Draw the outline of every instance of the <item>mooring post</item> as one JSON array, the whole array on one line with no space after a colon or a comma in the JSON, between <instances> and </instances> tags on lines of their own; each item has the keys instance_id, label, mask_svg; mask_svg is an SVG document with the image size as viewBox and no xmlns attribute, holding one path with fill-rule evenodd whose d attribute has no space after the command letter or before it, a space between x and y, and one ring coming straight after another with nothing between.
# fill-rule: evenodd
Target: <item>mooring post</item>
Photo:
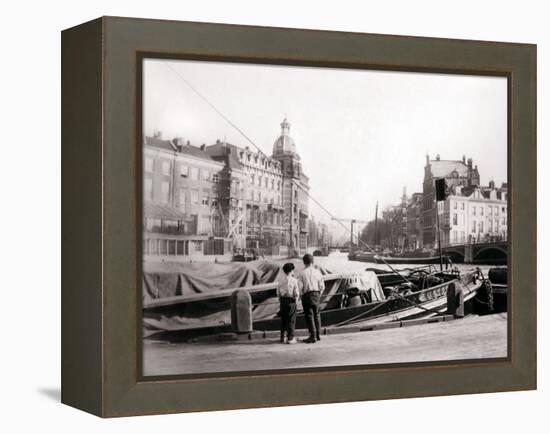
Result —
<instances>
[{"instance_id":1,"label":"mooring post","mask_svg":"<svg viewBox=\"0 0 550 434\"><path fill-rule=\"evenodd\" d=\"M233 291L231 298L231 323L233 331L237 333L244 333L252 331L252 303L250 295L247 291L240 289Z\"/></svg>"},{"instance_id":2,"label":"mooring post","mask_svg":"<svg viewBox=\"0 0 550 434\"><path fill-rule=\"evenodd\" d=\"M460 318L464 317L464 295L461 284L456 281L450 283L447 290L447 314L453 315L456 318Z\"/></svg>"}]
</instances>

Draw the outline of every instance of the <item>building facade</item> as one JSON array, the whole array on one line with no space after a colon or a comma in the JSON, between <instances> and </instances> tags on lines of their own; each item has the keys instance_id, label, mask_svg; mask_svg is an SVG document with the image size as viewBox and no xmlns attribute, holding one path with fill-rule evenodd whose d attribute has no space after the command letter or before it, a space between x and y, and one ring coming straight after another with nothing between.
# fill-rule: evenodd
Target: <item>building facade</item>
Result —
<instances>
[{"instance_id":1,"label":"building facade","mask_svg":"<svg viewBox=\"0 0 550 434\"><path fill-rule=\"evenodd\" d=\"M271 156L219 140L214 145L197 147L179 138L164 141L160 135L145 138L143 156L144 242L144 255L158 259L170 256L193 259L208 256L229 256L235 249L250 248L260 249L266 255L304 254L308 246L309 218L309 180L303 171L300 157L296 151L296 145L290 134L290 124L285 118L281 124L281 131L274 143Z\"/></svg>"},{"instance_id":2,"label":"building facade","mask_svg":"<svg viewBox=\"0 0 550 434\"><path fill-rule=\"evenodd\" d=\"M485 242L503 241L507 239L508 222L507 193L507 185L503 183L502 187L496 187L493 181L486 187L474 186L470 187L454 186L450 188L450 194L445 201L440 202L438 207L440 212L441 234L442 245L461 244L467 244Z\"/></svg>"},{"instance_id":3,"label":"building facade","mask_svg":"<svg viewBox=\"0 0 550 434\"><path fill-rule=\"evenodd\" d=\"M236 248L254 248L261 249L265 254L279 255L288 244L284 224L283 191L283 177L281 165L277 160L268 157L261 153L252 151L249 147L242 148L224 141L218 140L215 144L206 148L206 152L214 159L224 164L221 180L220 189L222 193L220 202L223 215L227 222L226 229L226 235L232 238Z\"/></svg>"},{"instance_id":4,"label":"building facade","mask_svg":"<svg viewBox=\"0 0 550 434\"><path fill-rule=\"evenodd\" d=\"M281 133L275 141L273 145L273 153L272 158L280 164L282 176L282 204L284 217L283 226L285 231L287 244L291 251L301 253L307 251L308 231L309 203L309 179L305 174L302 167L301 159L296 150L295 142L289 134L290 130L290 124L285 117L281 124Z\"/></svg>"},{"instance_id":5,"label":"building facade","mask_svg":"<svg viewBox=\"0 0 550 434\"><path fill-rule=\"evenodd\" d=\"M143 246L144 256L150 260L160 260L211 259L215 257L227 257L231 255L232 248L229 238L222 236L220 229L223 222L219 209L219 181L224 165L214 160L202 149L183 142L181 139L163 140L159 135L152 137L145 137L143 149L143 225L144 229Z\"/></svg>"},{"instance_id":6,"label":"building facade","mask_svg":"<svg viewBox=\"0 0 550 434\"><path fill-rule=\"evenodd\" d=\"M417 192L412 194L408 201L406 208L406 235L405 250L411 251L420 250L423 248L423 227L422 223L423 221L422 217L423 195Z\"/></svg>"},{"instance_id":7,"label":"building facade","mask_svg":"<svg viewBox=\"0 0 550 434\"><path fill-rule=\"evenodd\" d=\"M468 188L479 186L480 182L480 178L477 166L474 166L471 158L467 160L465 156L460 160L441 160L438 153L435 160L430 160L430 156L426 155L426 164L424 170L423 190L422 201L422 216L423 226L422 231L423 245L429 248L435 248L437 239L437 211L435 191L435 180L444 178L449 188L457 186Z\"/></svg>"}]
</instances>

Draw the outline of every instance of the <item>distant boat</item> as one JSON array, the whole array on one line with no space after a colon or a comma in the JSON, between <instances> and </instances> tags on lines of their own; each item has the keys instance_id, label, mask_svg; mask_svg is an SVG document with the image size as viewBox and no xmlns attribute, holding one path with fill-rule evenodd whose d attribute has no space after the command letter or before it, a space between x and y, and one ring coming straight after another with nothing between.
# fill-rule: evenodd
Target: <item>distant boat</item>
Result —
<instances>
[{"instance_id":1,"label":"distant boat","mask_svg":"<svg viewBox=\"0 0 550 434\"><path fill-rule=\"evenodd\" d=\"M375 262L376 253L371 252L367 252L357 251L359 252L354 252L352 256L351 252L348 256L349 261L350 260L362 262Z\"/></svg>"},{"instance_id":2,"label":"distant boat","mask_svg":"<svg viewBox=\"0 0 550 434\"><path fill-rule=\"evenodd\" d=\"M374 261L379 264L436 264L440 263L440 256L416 257L402 257L382 256L374 255ZM447 263L449 260L449 256L442 256L443 263Z\"/></svg>"}]
</instances>

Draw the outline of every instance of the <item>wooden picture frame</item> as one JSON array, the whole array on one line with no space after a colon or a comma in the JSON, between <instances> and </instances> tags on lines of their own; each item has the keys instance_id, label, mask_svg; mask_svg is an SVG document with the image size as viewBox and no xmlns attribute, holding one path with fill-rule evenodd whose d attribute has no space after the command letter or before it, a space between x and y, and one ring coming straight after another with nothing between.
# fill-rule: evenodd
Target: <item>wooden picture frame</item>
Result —
<instances>
[{"instance_id":1,"label":"wooden picture frame","mask_svg":"<svg viewBox=\"0 0 550 434\"><path fill-rule=\"evenodd\" d=\"M62 31L62 402L80 409L104 417L307 404L535 389L536 385L536 45L215 24L105 17ZM207 374L181 378L144 378L140 375L141 307L141 126L140 61L151 52L157 57L269 64L504 76L508 81L508 173L510 185L509 216L509 266L511 278L508 317L508 357L503 359L296 370L264 373Z\"/></svg>"}]
</instances>

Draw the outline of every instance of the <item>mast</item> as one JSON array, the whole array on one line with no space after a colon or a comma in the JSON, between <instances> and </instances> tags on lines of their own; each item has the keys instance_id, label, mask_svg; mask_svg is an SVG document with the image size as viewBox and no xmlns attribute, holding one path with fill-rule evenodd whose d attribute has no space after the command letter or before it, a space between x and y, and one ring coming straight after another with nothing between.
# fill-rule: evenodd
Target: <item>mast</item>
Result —
<instances>
[{"instance_id":1,"label":"mast","mask_svg":"<svg viewBox=\"0 0 550 434\"><path fill-rule=\"evenodd\" d=\"M375 213L375 217L374 236L374 243L375 249L378 244L378 225L377 221L378 209L378 200L376 203Z\"/></svg>"}]
</instances>

